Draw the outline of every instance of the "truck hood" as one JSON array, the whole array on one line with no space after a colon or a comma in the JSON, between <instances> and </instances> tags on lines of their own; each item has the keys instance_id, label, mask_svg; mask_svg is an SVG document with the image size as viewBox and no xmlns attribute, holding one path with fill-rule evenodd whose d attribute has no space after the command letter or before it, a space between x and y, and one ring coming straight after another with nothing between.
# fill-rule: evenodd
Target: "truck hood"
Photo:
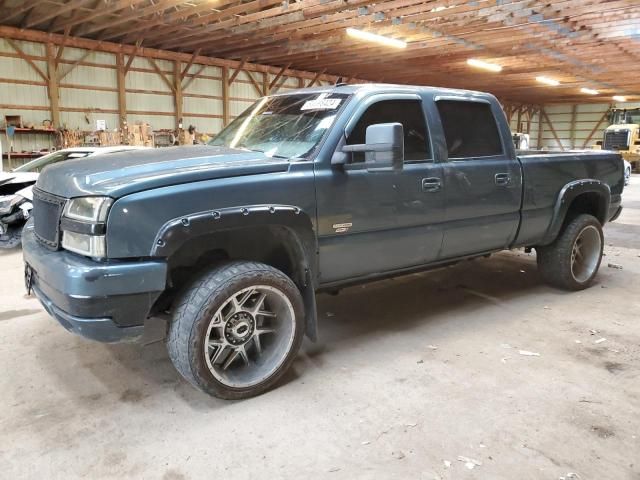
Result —
<instances>
[{"instance_id":1,"label":"truck hood","mask_svg":"<svg viewBox=\"0 0 640 480\"><path fill-rule=\"evenodd\" d=\"M243 175L259 174L286 171L289 165L288 159L267 157L265 153L205 145L132 151L96 156L62 162L47 167L39 177L36 186L43 191L67 198L82 196L101 195L117 198L135 192L177 184Z\"/></svg>"}]
</instances>

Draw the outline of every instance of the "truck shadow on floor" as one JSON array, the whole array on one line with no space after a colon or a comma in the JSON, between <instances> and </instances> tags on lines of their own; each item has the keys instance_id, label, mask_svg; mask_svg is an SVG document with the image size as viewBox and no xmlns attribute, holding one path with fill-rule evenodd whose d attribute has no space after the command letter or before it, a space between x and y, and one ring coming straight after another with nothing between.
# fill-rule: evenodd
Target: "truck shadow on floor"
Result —
<instances>
[{"instance_id":1,"label":"truck shadow on floor","mask_svg":"<svg viewBox=\"0 0 640 480\"><path fill-rule=\"evenodd\" d=\"M332 352L355 348L366 349L368 344L385 335L402 333L412 339L419 338L426 345L432 342L429 335L465 335L465 330L473 330L482 311L482 322L491 321L499 326L506 322L518 321L517 312L509 312L500 314L499 310L513 309L509 301L520 296L545 294L550 297L569 294L544 286L536 272L535 256L512 252L498 254L491 258L464 262L444 269L401 277L346 289L337 296L322 294L318 296L320 341L315 344L306 341L293 367L280 383L279 388L305 375L305 371L321 367ZM102 384L101 390L109 392L125 403L143 403L147 398L165 394L170 388L191 408L202 411L235 403L210 398L191 387L174 369L167 355L164 342L157 337L155 342L144 346L137 344L120 344L110 345L89 343L82 339L77 339L78 345L74 352L85 373ZM61 365L58 374L71 390L80 388L78 380L65 379L66 368ZM154 327L161 338L162 325L158 323ZM377 354L372 347L372 356Z\"/></svg>"}]
</instances>

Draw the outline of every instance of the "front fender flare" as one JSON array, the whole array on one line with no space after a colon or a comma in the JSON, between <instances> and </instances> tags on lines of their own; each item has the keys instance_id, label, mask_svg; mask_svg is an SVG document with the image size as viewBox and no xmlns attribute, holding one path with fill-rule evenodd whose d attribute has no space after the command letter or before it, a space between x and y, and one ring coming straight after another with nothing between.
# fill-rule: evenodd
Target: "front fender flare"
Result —
<instances>
[{"instance_id":1,"label":"front fender flare","mask_svg":"<svg viewBox=\"0 0 640 480\"><path fill-rule=\"evenodd\" d=\"M221 231L239 229L245 227L274 226L284 227L293 234L296 266L301 275L294 281L300 289L304 300L306 313L306 334L312 340L317 340L317 316L315 295L317 274L317 250L316 237L310 216L299 207L286 205L251 205L247 206L209 210L182 216L167 221L156 235L150 256L167 258L174 254L184 243L192 238Z\"/></svg>"}]
</instances>

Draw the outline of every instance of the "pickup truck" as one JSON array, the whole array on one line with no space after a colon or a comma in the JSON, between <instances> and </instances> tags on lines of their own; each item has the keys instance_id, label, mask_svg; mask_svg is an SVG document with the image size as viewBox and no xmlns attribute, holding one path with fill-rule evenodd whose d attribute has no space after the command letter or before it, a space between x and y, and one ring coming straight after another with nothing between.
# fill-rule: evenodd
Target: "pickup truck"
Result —
<instances>
[{"instance_id":1,"label":"pickup truck","mask_svg":"<svg viewBox=\"0 0 640 480\"><path fill-rule=\"evenodd\" d=\"M507 249L535 248L541 277L552 285L569 290L582 290L592 283L600 265L603 248L603 225L619 216L624 185L622 157L606 151L528 152L517 156L501 106L491 94L451 89L369 84L322 87L263 97L233 121L207 145L130 152L51 165L40 175L35 189L33 217L26 226L23 241L26 289L33 291L49 314L70 331L103 342L132 341L142 336L145 322L168 320L166 342L170 359L183 377L206 393L226 399L238 399L262 393L274 385L291 364L305 334L313 341L317 338L316 292L437 267Z\"/></svg>"}]
</instances>

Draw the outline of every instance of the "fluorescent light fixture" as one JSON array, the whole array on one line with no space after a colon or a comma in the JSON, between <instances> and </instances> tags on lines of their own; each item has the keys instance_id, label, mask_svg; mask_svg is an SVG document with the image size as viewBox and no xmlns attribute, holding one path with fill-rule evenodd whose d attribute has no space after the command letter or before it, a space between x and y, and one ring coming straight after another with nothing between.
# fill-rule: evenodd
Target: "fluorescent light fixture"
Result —
<instances>
[{"instance_id":1,"label":"fluorescent light fixture","mask_svg":"<svg viewBox=\"0 0 640 480\"><path fill-rule=\"evenodd\" d=\"M561 83L559 81L548 77L542 76L537 76L535 80L541 83L551 86L557 86Z\"/></svg>"},{"instance_id":2,"label":"fluorescent light fixture","mask_svg":"<svg viewBox=\"0 0 640 480\"><path fill-rule=\"evenodd\" d=\"M611 98L615 101L620 102L625 102L627 101L626 97L619 95L615 95Z\"/></svg>"},{"instance_id":3,"label":"fluorescent light fixture","mask_svg":"<svg viewBox=\"0 0 640 480\"><path fill-rule=\"evenodd\" d=\"M598 95L599 93L597 90L584 87L580 89L581 92L586 94L593 95Z\"/></svg>"},{"instance_id":4,"label":"fluorescent light fixture","mask_svg":"<svg viewBox=\"0 0 640 480\"><path fill-rule=\"evenodd\" d=\"M357 39L377 43L386 46L397 48L406 48L407 44L403 41L387 37L356 29L352 28L347 28L346 31L349 36Z\"/></svg>"},{"instance_id":5,"label":"fluorescent light fixture","mask_svg":"<svg viewBox=\"0 0 640 480\"><path fill-rule=\"evenodd\" d=\"M494 72L499 72L502 70L502 66L495 64L485 62L481 60L471 58L467 60L467 64L471 66L487 70Z\"/></svg>"}]
</instances>

